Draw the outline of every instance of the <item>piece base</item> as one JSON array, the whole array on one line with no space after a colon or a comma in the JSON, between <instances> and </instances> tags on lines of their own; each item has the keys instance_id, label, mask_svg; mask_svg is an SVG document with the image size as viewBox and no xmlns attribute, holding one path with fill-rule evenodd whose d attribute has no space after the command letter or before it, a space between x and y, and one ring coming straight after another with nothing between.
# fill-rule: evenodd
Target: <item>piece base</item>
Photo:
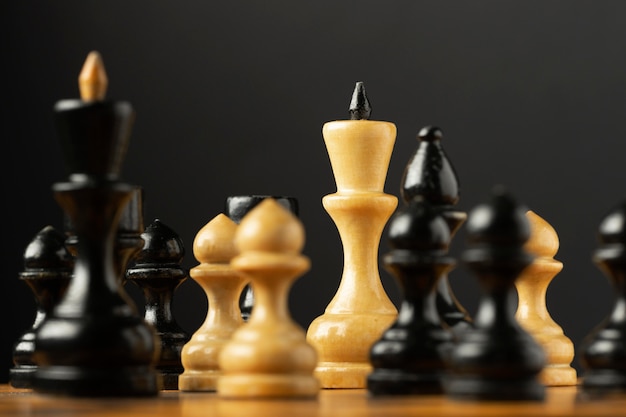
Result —
<instances>
[{"instance_id":1,"label":"piece base","mask_svg":"<svg viewBox=\"0 0 626 417\"><path fill-rule=\"evenodd\" d=\"M33 390L42 393L82 397L140 397L157 395L160 388L158 375L152 368L146 367L112 368L84 368L64 366L53 366L49 367L40 367L36 372L33 379Z\"/></svg>"},{"instance_id":2,"label":"piece base","mask_svg":"<svg viewBox=\"0 0 626 417\"><path fill-rule=\"evenodd\" d=\"M547 386L572 386L577 385L578 381L576 370L570 366L563 365L555 366L551 366L549 365L542 370L539 376L540 382Z\"/></svg>"},{"instance_id":3,"label":"piece base","mask_svg":"<svg viewBox=\"0 0 626 417\"><path fill-rule=\"evenodd\" d=\"M197 392L212 392L217 390L217 381L221 373L217 371L186 371L178 377L178 388L180 391Z\"/></svg>"},{"instance_id":4,"label":"piece base","mask_svg":"<svg viewBox=\"0 0 626 417\"><path fill-rule=\"evenodd\" d=\"M587 370L582 379L581 388L586 394L595 395L601 395L618 392L626 392L626 372L620 372L615 370L605 369Z\"/></svg>"},{"instance_id":5,"label":"piece base","mask_svg":"<svg viewBox=\"0 0 626 417\"><path fill-rule=\"evenodd\" d=\"M310 398L318 396L320 387L319 382L315 377L306 375L294 375L284 374L280 375L272 374L243 374L241 375L223 375L219 378L217 386L217 392L220 397L227 398Z\"/></svg>"},{"instance_id":6,"label":"piece base","mask_svg":"<svg viewBox=\"0 0 626 417\"><path fill-rule=\"evenodd\" d=\"M327 389L359 389L366 388L367 384L367 377L373 370L372 366L368 363L356 363L340 362L336 363L329 362L319 363L313 374L319 379L321 387Z\"/></svg>"},{"instance_id":7,"label":"piece base","mask_svg":"<svg viewBox=\"0 0 626 417\"><path fill-rule=\"evenodd\" d=\"M539 382L537 378L527 378L519 380L487 379L478 377L453 377L446 381L445 390L447 395L453 400L472 401L543 401L545 398L545 386Z\"/></svg>"},{"instance_id":8,"label":"piece base","mask_svg":"<svg viewBox=\"0 0 626 417\"><path fill-rule=\"evenodd\" d=\"M32 382L37 366L18 366L10 369L9 383L12 387L17 388L23 388L28 389L32 388Z\"/></svg>"},{"instance_id":9,"label":"piece base","mask_svg":"<svg viewBox=\"0 0 626 417\"><path fill-rule=\"evenodd\" d=\"M392 395L436 395L443 394L444 391L442 375L436 373L422 374L411 373L397 369L376 369L367 376L367 388L370 394L375 396Z\"/></svg>"}]
</instances>

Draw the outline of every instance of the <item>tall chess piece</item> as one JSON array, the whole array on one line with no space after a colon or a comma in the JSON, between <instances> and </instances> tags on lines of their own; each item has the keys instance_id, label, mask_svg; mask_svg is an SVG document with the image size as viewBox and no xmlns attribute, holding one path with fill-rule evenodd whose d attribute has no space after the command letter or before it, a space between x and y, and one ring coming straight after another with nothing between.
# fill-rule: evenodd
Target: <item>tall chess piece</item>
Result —
<instances>
[{"instance_id":1,"label":"tall chess piece","mask_svg":"<svg viewBox=\"0 0 626 417\"><path fill-rule=\"evenodd\" d=\"M227 197L225 204L225 214L233 221L238 224L248 212L266 198L272 198L289 210L298 217L299 211L298 201L295 197L281 196L259 195L238 195ZM243 320L246 321L249 319L254 303L254 294L251 285L246 285L240 301L240 307Z\"/></svg>"},{"instance_id":2,"label":"tall chess piece","mask_svg":"<svg viewBox=\"0 0 626 417\"><path fill-rule=\"evenodd\" d=\"M307 339L317 350L320 359L315 374L320 380L323 388L366 388L366 376L373 370L368 357L371 347L396 318L397 310L382 286L378 266L378 251L381 235L387 221L397 207L397 197L383 193L387 171L396 137L396 126L389 122L368 120L371 110L362 82L357 82L350 107L351 120L332 121L325 124L322 131L337 185L337 192L326 196L322 200L323 205L337 226L344 248L344 268L338 290L326 308L325 313L314 320L308 328Z\"/></svg>"},{"instance_id":3,"label":"tall chess piece","mask_svg":"<svg viewBox=\"0 0 626 417\"><path fill-rule=\"evenodd\" d=\"M181 361L181 351L189 339L189 335L178 324L172 312L172 302L176 290L187 278L187 273L181 266L185 253L183 242L177 233L158 219L154 219L141 235L144 242L143 249L134 257L134 265L128 268L126 272L127 280L137 285L142 291L145 299L144 308L144 319L155 328L160 340L159 358L156 364L156 369L162 380L162 389L171 390L178 390L178 377L184 370Z\"/></svg>"},{"instance_id":4,"label":"tall chess piece","mask_svg":"<svg viewBox=\"0 0 626 417\"><path fill-rule=\"evenodd\" d=\"M219 364L223 375L218 379L217 392L220 396L228 398L272 398L315 397L319 390L319 383L313 374L317 361L315 349L306 342L305 332L290 316L288 305L288 294L294 280L310 268L310 259L300 254L305 242L305 232L302 224L295 216L273 199L267 198L248 213L239 226L235 236L235 244L240 254L231 260L231 267L249 278L255 291L256 303L248 322L236 330L219 354Z\"/></svg>"},{"instance_id":5,"label":"tall chess piece","mask_svg":"<svg viewBox=\"0 0 626 417\"><path fill-rule=\"evenodd\" d=\"M389 229L389 243L392 249L383 259L385 266L396 278L402 291L403 298L397 320L372 347L370 357L374 369L367 379L367 390L374 395L413 394L443 394L443 385L453 341L453 335L447 324L441 320L436 307L436 290L438 282L444 274L454 266L454 260L447 256L450 233L446 222L428 202L415 198L409 205L404 207L392 217Z\"/></svg>"},{"instance_id":6,"label":"tall chess piece","mask_svg":"<svg viewBox=\"0 0 626 417\"><path fill-rule=\"evenodd\" d=\"M239 304L240 296L245 285L248 280L230 265L231 260L238 254L234 241L237 224L224 214L219 214L198 231L193 244L194 257L201 263L190 270L190 275L202 288L206 294L208 303L207 315L203 324L193 335L191 339L183 348L181 356L184 372L179 378L179 390L184 391L216 391L217 381L221 374L218 361L220 351L243 322Z\"/></svg>"},{"instance_id":7,"label":"tall chess piece","mask_svg":"<svg viewBox=\"0 0 626 417\"><path fill-rule=\"evenodd\" d=\"M626 200L617 205L601 220L598 230L599 246L593 254L593 261L606 276L610 279L615 296L611 313L584 339L580 349L581 364L583 368L582 385L584 392L594 394L602 394L612 391L626 392L626 324L626 284L625 280L626 262Z\"/></svg>"},{"instance_id":8,"label":"tall chess piece","mask_svg":"<svg viewBox=\"0 0 626 417\"><path fill-rule=\"evenodd\" d=\"M36 348L34 343L35 333L52 309L59 301L65 292L70 281L73 267L73 258L64 245L64 235L52 226L45 226L28 245L24 253L24 270L19 274L19 278L25 282L32 291L35 297L37 308L34 324L19 338L14 347L13 354L14 367L10 369L10 385L16 388L32 388L32 379L37 367L33 357Z\"/></svg>"},{"instance_id":9,"label":"tall chess piece","mask_svg":"<svg viewBox=\"0 0 626 417\"><path fill-rule=\"evenodd\" d=\"M114 262L116 274L119 278L121 287L126 284L126 271L130 260L144 247L144 242L141 236L144 230L143 207L143 190L140 186L130 185L133 188L130 200L124 207L118 223L114 246ZM66 215L65 222L66 246L73 256L77 256L78 239L75 233L70 217Z\"/></svg>"},{"instance_id":10,"label":"tall chess piece","mask_svg":"<svg viewBox=\"0 0 626 417\"><path fill-rule=\"evenodd\" d=\"M463 254L463 260L478 278L484 291L479 303L473 327L462 334L452 353L450 365L451 374L446 386L446 393L454 399L497 400L522 400L535 401L544 399L545 387L537 378L545 363L545 356L541 346L515 320L515 282L521 271L532 262L533 256L523 248L530 235L530 226L524 211L505 190L498 188L494 189L491 202L475 207L468 216L467 229L468 247Z\"/></svg>"},{"instance_id":11,"label":"tall chess piece","mask_svg":"<svg viewBox=\"0 0 626 417\"><path fill-rule=\"evenodd\" d=\"M450 230L451 240L467 218L467 213L454 209L460 198L458 176L441 143L443 136L441 128L429 126L424 128L418 133L419 145L406 167L402 179L401 195L405 203L409 203L414 198L421 197L435 207L446 221ZM469 314L454 295L447 274L438 281L436 297L438 312L454 333L458 334L471 327L472 320Z\"/></svg>"},{"instance_id":12,"label":"tall chess piece","mask_svg":"<svg viewBox=\"0 0 626 417\"><path fill-rule=\"evenodd\" d=\"M558 235L552 226L531 210L526 215L530 223L531 230L530 238L525 245L526 250L536 257L530 266L524 269L515 283L518 294L518 308L516 314L516 318L521 326L532 335L541 346L546 354L546 364L539 377L542 383L548 386L569 386L578 384L576 370L570 366L574 358L574 346L571 340L565 336L562 329L551 317L546 306L546 295L549 284L553 279L563 268L562 262L554 259L559 247Z\"/></svg>"},{"instance_id":13,"label":"tall chess piece","mask_svg":"<svg viewBox=\"0 0 626 417\"><path fill-rule=\"evenodd\" d=\"M127 149L135 113L129 102L103 101L107 83L101 59L97 52L91 52L87 58L79 79L82 100L62 100L55 105L54 112L58 131L70 174L67 182L53 184L54 197L69 217L77 237L77 255L73 276L65 295L36 333L36 345L35 360L39 366L34 376L33 387L38 392L76 396L152 396L158 393L157 377L153 365L157 354L158 338L153 328L145 323L120 285L119 271L116 267L114 256L115 236L122 211L131 198L134 187L120 181L121 166Z\"/></svg>"}]
</instances>

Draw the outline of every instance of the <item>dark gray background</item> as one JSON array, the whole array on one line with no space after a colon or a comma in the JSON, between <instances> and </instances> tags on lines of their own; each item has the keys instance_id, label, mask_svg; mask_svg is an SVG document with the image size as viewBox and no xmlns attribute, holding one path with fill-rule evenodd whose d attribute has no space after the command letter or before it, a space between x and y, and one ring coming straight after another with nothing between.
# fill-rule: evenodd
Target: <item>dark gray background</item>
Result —
<instances>
[{"instance_id":1,"label":"dark gray background","mask_svg":"<svg viewBox=\"0 0 626 417\"><path fill-rule=\"evenodd\" d=\"M337 190L321 135L323 122L348 118L347 108L355 81L364 81L373 107L372 119L393 121L399 130L384 191L397 196L403 169L417 146L416 134L423 125L438 125L445 131L444 145L459 174L462 196L458 208L467 211L487 199L492 186L503 183L519 201L549 221L558 231L562 243L557 257L565 266L548 290L549 311L576 345L608 314L613 299L608 281L591 261L598 224L604 214L624 197L626 78L626 3L615 1L410 1L219 2L183 1L123 1L1 2L1 81L2 173L4 236L2 240L0 380L7 380L13 343L33 322L35 305L30 289L18 279L24 249L33 236L47 224L62 228L62 212L53 200L51 185L67 178L52 121L52 106L58 99L78 97L77 77L88 51L100 50L109 78L108 98L130 100L138 114L123 172L125 181L144 186L146 223L157 217L179 233L186 245L185 269L197 264L190 249L196 232L223 209L225 197L237 194L280 194L298 197L308 239L303 253L312 259L312 268L293 285L290 301L293 316L304 328L322 312L336 290L342 270L342 249L336 228L321 204L321 197ZM200 287L189 278L175 295L174 314L185 329L193 333L204 319L207 304ZM475 310L480 288L461 263L449 276L457 296L472 314ZM399 296L394 279L381 267L381 279L396 304ZM465 245L463 229L452 243L451 253L458 258ZM381 241L380 254L387 252L386 231Z\"/></svg>"}]
</instances>

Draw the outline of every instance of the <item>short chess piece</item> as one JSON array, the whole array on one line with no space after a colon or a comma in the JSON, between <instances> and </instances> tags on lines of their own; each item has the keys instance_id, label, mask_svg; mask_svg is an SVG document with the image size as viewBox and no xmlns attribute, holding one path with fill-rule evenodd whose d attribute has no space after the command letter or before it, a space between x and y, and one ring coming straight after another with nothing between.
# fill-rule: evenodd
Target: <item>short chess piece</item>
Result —
<instances>
[{"instance_id":1,"label":"short chess piece","mask_svg":"<svg viewBox=\"0 0 626 417\"><path fill-rule=\"evenodd\" d=\"M462 333L452 352L449 368L450 375L446 383L446 395L458 400L517 401L542 401L545 396L545 387L537 378L545 364L545 357L542 347L515 320L515 281L523 269L532 263L533 257L523 246L530 237L530 226L525 212L503 188L496 186L490 202L479 205L470 212L467 223L467 249L462 253L463 260L480 281L483 291L474 320L474 327Z\"/></svg>"},{"instance_id":2,"label":"short chess piece","mask_svg":"<svg viewBox=\"0 0 626 417\"><path fill-rule=\"evenodd\" d=\"M308 326L307 341L317 349L319 360L315 374L319 379L323 388L365 388L367 375L373 370L368 357L372 346L397 317L397 310L383 288L378 268L378 250L381 236L387 221L396 209L398 198L383 192L387 172L396 137L396 127L392 122L369 120L371 107L362 82L358 82L355 87L349 111L352 119L333 121L324 124L322 131L337 186L337 192L323 197L322 204L336 224L342 241L344 256L344 266L338 289L322 315L318 317Z\"/></svg>"},{"instance_id":3,"label":"short chess piece","mask_svg":"<svg viewBox=\"0 0 626 417\"><path fill-rule=\"evenodd\" d=\"M367 390L374 395L400 395L441 394L450 354L454 341L453 334L447 324L440 317L436 307L436 290L438 282L444 274L454 266L454 260L447 255L450 233L446 222L430 204L423 200L416 199L400 210L391 219L389 229L389 244L392 250L383 257L384 266L396 277L403 294L400 310L396 321L372 347L370 357L374 369L367 379Z\"/></svg>"},{"instance_id":4,"label":"short chess piece","mask_svg":"<svg viewBox=\"0 0 626 417\"><path fill-rule=\"evenodd\" d=\"M181 266L185 253L183 242L177 233L159 219L154 219L141 235L144 245L142 250L138 252L133 261L133 265L126 270L126 278L135 284L142 290L144 297L144 320L155 328L160 341L159 356L155 366L161 378L161 388L167 390L178 390L178 377L184 370L181 361L181 352L184 345L189 341L189 336L176 321L172 309L173 298L176 290L187 278L187 273Z\"/></svg>"},{"instance_id":5,"label":"short chess piece","mask_svg":"<svg viewBox=\"0 0 626 417\"><path fill-rule=\"evenodd\" d=\"M235 330L243 324L239 303L241 293L248 280L230 266L230 262L237 254L234 241L237 224L223 214L219 214L198 231L194 239L193 248L194 256L201 263L190 270L190 275L202 288L206 294L208 303L207 315L202 325L192 336L190 340L183 348L181 356L184 371L179 378L179 390L184 391L216 391L217 381L221 373L218 362L219 354L222 348L230 339Z\"/></svg>"},{"instance_id":6,"label":"short chess piece","mask_svg":"<svg viewBox=\"0 0 626 417\"><path fill-rule=\"evenodd\" d=\"M585 338L580 348L580 359L583 370L582 375L582 384L583 394L602 395L614 392L623 393L626 389L626 322L626 285L625 281L626 261L626 200L612 208L609 213L604 216L599 225L598 230L599 247L593 252L593 261L606 276L610 279L615 296L610 314L592 331Z\"/></svg>"},{"instance_id":7,"label":"short chess piece","mask_svg":"<svg viewBox=\"0 0 626 417\"><path fill-rule=\"evenodd\" d=\"M19 338L14 347L13 354L14 367L10 369L10 385L15 388L32 388L32 378L37 367L33 359L35 348L35 333L51 311L63 296L70 281L74 263L72 255L66 249L64 243L64 235L52 226L47 226L40 230L26 248L24 254L24 270L19 273L19 278L27 284L32 291L35 297L37 308L34 324Z\"/></svg>"},{"instance_id":8,"label":"short chess piece","mask_svg":"<svg viewBox=\"0 0 626 417\"><path fill-rule=\"evenodd\" d=\"M125 206L131 199L134 187L121 181L121 168L129 142L135 113L131 103L104 99L106 80L100 55L95 51L88 55L79 80L81 99L68 99L57 102L54 107L54 115L69 176L67 181L53 184L54 197L69 218L77 238L76 257L73 275L64 297L37 330L35 338L36 349L34 359L38 366L33 378L33 387L37 392L62 395L91 397L154 396L158 394L157 376L153 366L158 353L158 336L139 314L120 284L121 280L114 256L115 237L120 217Z\"/></svg>"},{"instance_id":9,"label":"short chess piece","mask_svg":"<svg viewBox=\"0 0 626 417\"><path fill-rule=\"evenodd\" d=\"M294 197L282 196L258 195L237 195L227 197L225 204L225 215L238 224L248 212L266 198L272 198L291 211L294 215L298 216L299 212L298 200ZM241 313L244 321L248 320L254 304L254 294L251 286L247 284L241 296L240 305Z\"/></svg>"},{"instance_id":10,"label":"short chess piece","mask_svg":"<svg viewBox=\"0 0 626 417\"><path fill-rule=\"evenodd\" d=\"M571 340L564 334L563 330L552 318L547 308L546 301L547 290L552 280L563 269L563 263L554 259L559 247L558 235L553 227L533 211L528 211L526 215L530 223L531 231L530 238L525 245L526 250L535 256L533 262L526 268L522 272L515 282L518 295L518 306L516 314L516 318L519 323L542 347L546 355L546 364L539 376L541 382L547 386L571 386L577 384L577 374L575 369L570 366L574 358L574 346Z\"/></svg>"},{"instance_id":11,"label":"short chess piece","mask_svg":"<svg viewBox=\"0 0 626 417\"><path fill-rule=\"evenodd\" d=\"M441 215L446 221L450 230L451 240L466 220L468 214L455 208L460 198L460 189L458 175L442 145L443 133L439 127L428 126L421 129L418 135L419 146L410 159L403 174L401 190L402 199L408 204L414 198L423 198L439 211ZM437 309L441 317L456 335L472 326L472 320L469 314L456 297L449 282L448 273L441 277L437 285Z\"/></svg>"},{"instance_id":12,"label":"short chess piece","mask_svg":"<svg viewBox=\"0 0 626 417\"><path fill-rule=\"evenodd\" d=\"M235 236L235 244L239 253L231 262L232 267L250 279L255 292L256 303L248 322L235 331L230 341L223 346L219 356L219 364L222 374L218 380L217 394L225 398L307 398L316 397L319 391L319 382L313 374L317 361L316 350L307 343L304 330L291 318L288 305L288 293L293 281L310 268L310 260L300 253L306 240L303 224L291 212L269 197L248 213L240 224Z\"/></svg>"}]
</instances>

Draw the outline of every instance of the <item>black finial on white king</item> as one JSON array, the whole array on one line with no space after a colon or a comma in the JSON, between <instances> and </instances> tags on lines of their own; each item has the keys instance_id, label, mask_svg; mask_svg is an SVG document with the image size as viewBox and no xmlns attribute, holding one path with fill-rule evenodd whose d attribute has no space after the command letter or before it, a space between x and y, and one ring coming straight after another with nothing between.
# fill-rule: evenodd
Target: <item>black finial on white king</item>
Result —
<instances>
[{"instance_id":1,"label":"black finial on white king","mask_svg":"<svg viewBox=\"0 0 626 417\"><path fill-rule=\"evenodd\" d=\"M68 181L53 184L54 197L65 212L76 236L76 256L74 273L65 296L38 329L35 340L37 347L35 357L38 367L33 380L33 388L40 392L76 396L140 396L157 395L159 387L153 365L157 351L157 335L138 313L121 285L120 264L115 261L115 239L121 214L136 188L120 181L121 166L126 153L135 116L134 109L129 102L104 100L106 80L99 54L91 52L80 75L81 99L61 100L54 107L55 120L69 174Z\"/></svg>"},{"instance_id":2,"label":"black finial on white king","mask_svg":"<svg viewBox=\"0 0 626 417\"><path fill-rule=\"evenodd\" d=\"M367 120L370 118L372 109L368 100L363 82L357 82L353 93L349 109L350 115L350 120Z\"/></svg>"}]
</instances>

